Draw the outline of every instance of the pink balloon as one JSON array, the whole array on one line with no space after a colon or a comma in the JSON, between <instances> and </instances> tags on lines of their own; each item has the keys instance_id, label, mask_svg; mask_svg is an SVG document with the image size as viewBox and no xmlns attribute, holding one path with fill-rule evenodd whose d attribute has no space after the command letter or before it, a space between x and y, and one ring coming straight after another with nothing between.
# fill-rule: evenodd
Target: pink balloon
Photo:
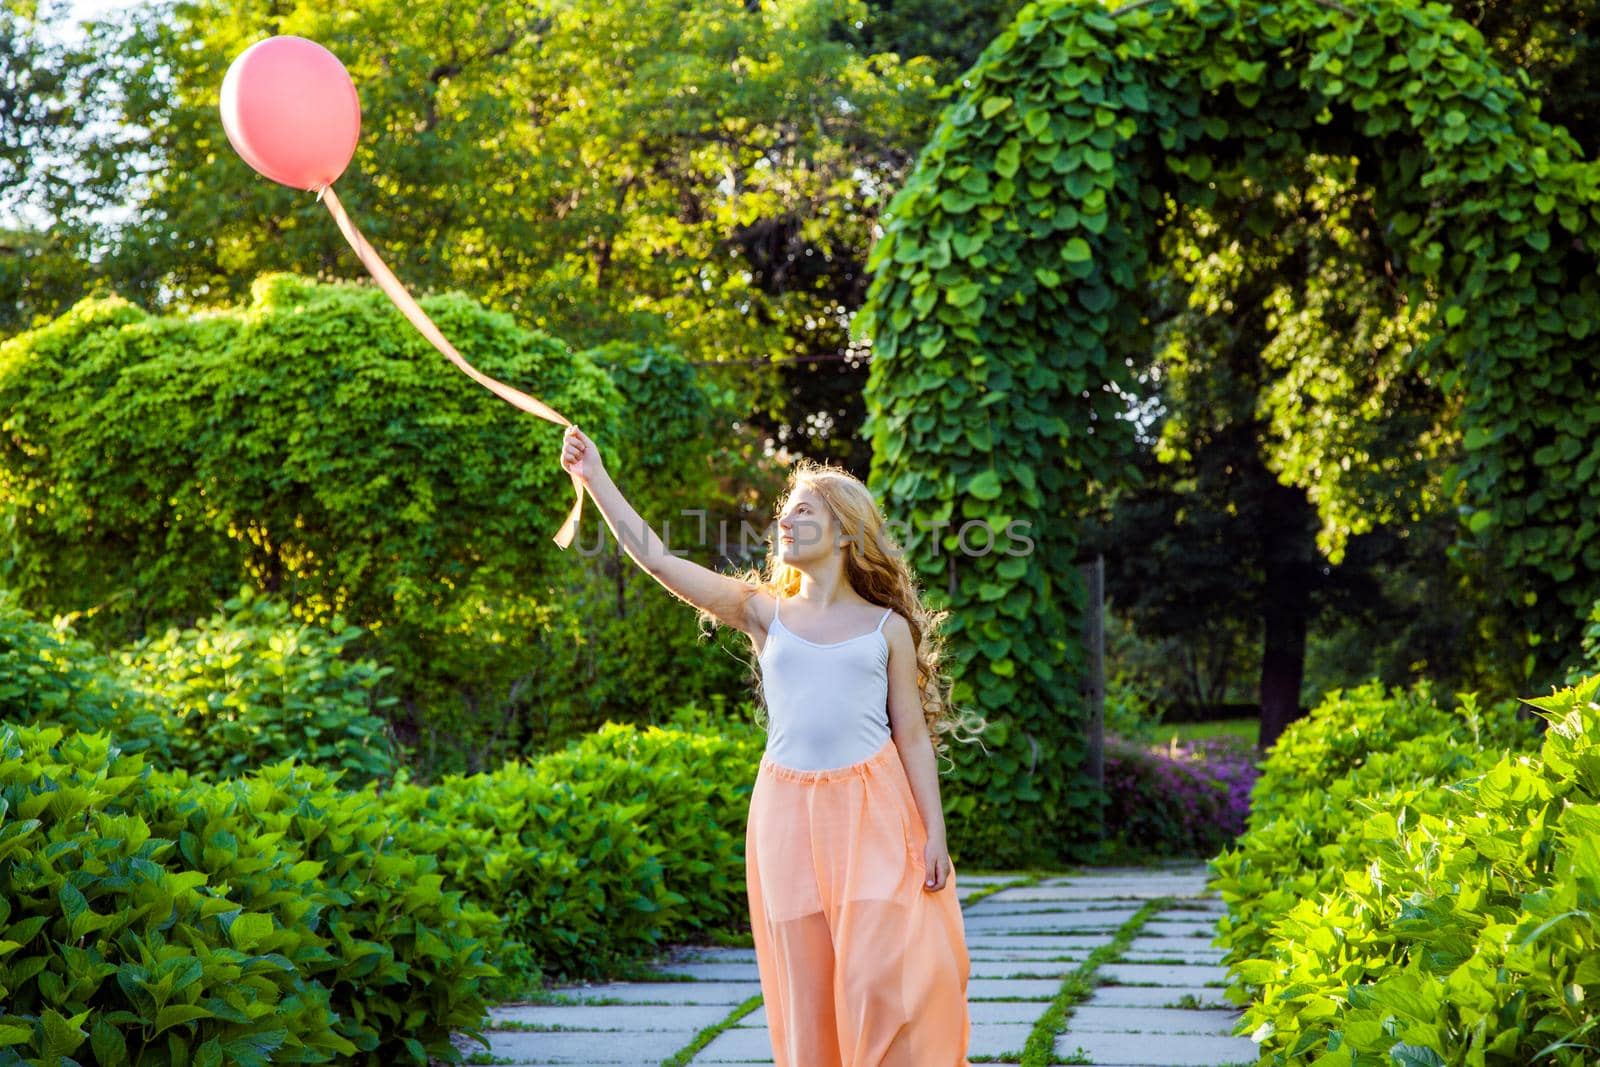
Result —
<instances>
[{"instance_id":1,"label":"pink balloon","mask_svg":"<svg viewBox=\"0 0 1600 1067\"><path fill-rule=\"evenodd\" d=\"M231 145L252 168L278 183L308 191L319 190L339 177L351 160L360 132L360 100L350 76L338 58L320 44L298 36L272 36L249 47L232 61L223 81L220 100L221 118Z\"/></svg>"}]
</instances>

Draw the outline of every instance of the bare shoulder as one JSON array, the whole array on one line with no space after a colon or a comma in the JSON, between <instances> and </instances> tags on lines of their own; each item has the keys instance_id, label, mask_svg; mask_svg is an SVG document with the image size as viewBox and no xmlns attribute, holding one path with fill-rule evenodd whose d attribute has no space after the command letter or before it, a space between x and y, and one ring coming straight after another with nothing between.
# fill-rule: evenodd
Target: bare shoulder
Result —
<instances>
[{"instance_id":1,"label":"bare shoulder","mask_svg":"<svg viewBox=\"0 0 1600 1067\"><path fill-rule=\"evenodd\" d=\"M892 652L895 648L903 648L909 652L913 650L914 640L908 620L900 612L892 610L882 626Z\"/></svg>"},{"instance_id":2,"label":"bare shoulder","mask_svg":"<svg viewBox=\"0 0 1600 1067\"><path fill-rule=\"evenodd\" d=\"M769 586L752 583L750 587L751 591L745 602L745 632L760 643L764 641L773 618L778 596Z\"/></svg>"}]
</instances>

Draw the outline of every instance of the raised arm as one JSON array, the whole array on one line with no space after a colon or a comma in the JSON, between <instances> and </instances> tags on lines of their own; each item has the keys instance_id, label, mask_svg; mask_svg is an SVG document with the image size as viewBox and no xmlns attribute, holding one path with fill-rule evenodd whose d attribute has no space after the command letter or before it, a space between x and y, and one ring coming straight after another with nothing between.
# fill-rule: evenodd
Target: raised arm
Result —
<instances>
[{"instance_id":1,"label":"raised arm","mask_svg":"<svg viewBox=\"0 0 1600 1067\"><path fill-rule=\"evenodd\" d=\"M573 425L568 427L563 438L562 467L580 478L625 552L674 595L709 613L725 624L752 635L764 637L771 610L761 606L768 601L755 584L727 576L672 553L629 503L609 475L593 442Z\"/></svg>"}]
</instances>

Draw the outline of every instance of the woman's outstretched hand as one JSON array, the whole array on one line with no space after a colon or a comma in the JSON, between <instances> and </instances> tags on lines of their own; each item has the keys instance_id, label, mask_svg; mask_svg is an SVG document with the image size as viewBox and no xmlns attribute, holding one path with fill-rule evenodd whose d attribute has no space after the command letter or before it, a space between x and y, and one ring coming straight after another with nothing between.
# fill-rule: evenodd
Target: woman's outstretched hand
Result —
<instances>
[{"instance_id":1,"label":"woman's outstretched hand","mask_svg":"<svg viewBox=\"0 0 1600 1067\"><path fill-rule=\"evenodd\" d=\"M576 476L586 485L605 473L599 451L592 441L574 425L569 425L565 430L560 461L564 470Z\"/></svg>"}]
</instances>

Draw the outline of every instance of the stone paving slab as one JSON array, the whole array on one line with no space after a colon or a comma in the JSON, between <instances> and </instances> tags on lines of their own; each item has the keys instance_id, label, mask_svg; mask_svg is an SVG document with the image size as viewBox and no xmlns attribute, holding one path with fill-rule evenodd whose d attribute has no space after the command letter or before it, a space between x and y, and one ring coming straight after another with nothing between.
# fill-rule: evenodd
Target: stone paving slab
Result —
<instances>
[{"instance_id":1,"label":"stone paving slab","mask_svg":"<svg viewBox=\"0 0 1600 1067\"><path fill-rule=\"evenodd\" d=\"M1145 926L1141 932L1144 936L1159 936L1212 939L1219 933L1216 923L1184 921L1157 921L1153 918Z\"/></svg>"},{"instance_id":2,"label":"stone paving slab","mask_svg":"<svg viewBox=\"0 0 1600 1067\"><path fill-rule=\"evenodd\" d=\"M492 1034L492 1055L527 1064L629 1064L652 1063L658 1067L661 1061L677 1052L688 1041L683 1033L669 1031L551 1032L500 1031Z\"/></svg>"},{"instance_id":3,"label":"stone paving slab","mask_svg":"<svg viewBox=\"0 0 1600 1067\"><path fill-rule=\"evenodd\" d=\"M1014 999L1040 1001L1047 1001L1054 997L1060 986L1059 979L994 979L971 977L968 983L968 993L969 1001L983 999Z\"/></svg>"},{"instance_id":4,"label":"stone paving slab","mask_svg":"<svg viewBox=\"0 0 1600 1067\"><path fill-rule=\"evenodd\" d=\"M1089 950L1109 942L1112 933L1098 931L1086 934L1026 934L1018 935L1002 934L969 934L966 940L969 956L979 952L1067 952Z\"/></svg>"},{"instance_id":5,"label":"stone paving slab","mask_svg":"<svg viewBox=\"0 0 1600 1067\"><path fill-rule=\"evenodd\" d=\"M760 1028L736 1027L726 1030L719 1034L692 1059L693 1064L706 1064L722 1062L772 1062L772 1044L767 1030L764 1026Z\"/></svg>"},{"instance_id":6,"label":"stone paving slab","mask_svg":"<svg viewBox=\"0 0 1600 1067\"><path fill-rule=\"evenodd\" d=\"M997 1056L1005 1054L1020 1054L1032 1029L1033 1022L1013 1024L973 1022L967 1051L969 1056Z\"/></svg>"},{"instance_id":7,"label":"stone paving slab","mask_svg":"<svg viewBox=\"0 0 1600 1067\"><path fill-rule=\"evenodd\" d=\"M1146 937L1142 933L1129 943L1127 951L1139 951L1143 950L1156 951L1191 951L1221 954L1223 950L1218 946L1212 944L1213 939L1204 937L1188 937L1166 936Z\"/></svg>"},{"instance_id":8,"label":"stone paving slab","mask_svg":"<svg viewBox=\"0 0 1600 1067\"><path fill-rule=\"evenodd\" d=\"M1065 975L1078 969L1082 962L1081 958L1076 960L1022 960L1008 961L972 960L970 964L969 987L971 981L979 979L1036 978L1052 978L1058 982Z\"/></svg>"},{"instance_id":9,"label":"stone paving slab","mask_svg":"<svg viewBox=\"0 0 1600 1067\"><path fill-rule=\"evenodd\" d=\"M1072 1057L1079 1048L1097 1064L1119 1067L1206 1067L1228 1063L1255 1063L1259 1058L1259 1047L1251 1039L1185 1034L1170 1035L1150 1032L1131 1034L1096 1032L1077 1032L1070 1030L1056 1038L1055 1051L1062 1057Z\"/></svg>"},{"instance_id":10,"label":"stone paving slab","mask_svg":"<svg viewBox=\"0 0 1600 1067\"><path fill-rule=\"evenodd\" d=\"M1056 901L1101 900L1125 898L1144 899L1166 896L1184 898L1197 897L1204 893L1206 884L1201 880L1184 880L1170 879L1157 882L1132 880L1105 885L1093 885L1035 886L1004 891L1004 895L1020 901Z\"/></svg>"},{"instance_id":11,"label":"stone paving slab","mask_svg":"<svg viewBox=\"0 0 1600 1067\"><path fill-rule=\"evenodd\" d=\"M980 960L993 962L1066 959L1079 960L1086 958L1099 945L1107 943L1107 939L1096 944L1086 945L1071 944L1053 948L1034 948L974 947L969 944L968 950L969 958L975 963Z\"/></svg>"},{"instance_id":12,"label":"stone paving slab","mask_svg":"<svg viewBox=\"0 0 1600 1067\"><path fill-rule=\"evenodd\" d=\"M1124 952L1118 962L1129 964L1155 965L1220 966L1219 959L1215 952Z\"/></svg>"},{"instance_id":13,"label":"stone paving slab","mask_svg":"<svg viewBox=\"0 0 1600 1067\"><path fill-rule=\"evenodd\" d=\"M736 1004L761 991L753 965L750 970L750 980L746 982L620 982L559 988L554 991L581 1001L603 998L615 998L632 1003L701 1004Z\"/></svg>"},{"instance_id":14,"label":"stone paving slab","mask_svg":"<svg viewBox=\"0 0 1600 1067\"><path fill-rule=\"evenodd\" d=\"M1082 1002L1080 1006L1131 1007L1150 1007L1180 1003L1187 994L1203 1006L1233 1007L1224 997L1222 988L1198 986L1130 986L1110 984L1100 986Z\"/></svg>"},{"instance_id":15,"label":"stone paving slab","mask_svg":"<svg viewBox=\"0 0 1600 1067\"><path fill-rule=\"evenodd\" d=\"M1130 919L1137 909L1125 908L1088 911L970 915L965 917L964 927L970 934L1003 931L1018 931L1058 932L1064 929L1101 930L1115 931Z\"/></svg>"},{"instance_id":16,"label":"stone paving slab","mask_svg":"<svg viewBox=\"0 0 1600 1067\"><path fill-rule=\"evenodd\" d=\"M730 1008L724 1004L684 1005L629 1004L596 1006L536 1005L498 1006L491 1010L491 1027L512 1024L587 1030L659 1030L696 1032L726 1017Z\"/></svg>"},{"instance_id":17,"label":"stone paving slab","mask_svg":"<svg viewBox=\"0 0 1600 1067\"><path fill-rule=\"evenodd\" d=\"M1111 980L1127 984L1162 984L1203 986L1212 981L1226 981L1226 968L1215 965L1183 965L1163 964L1107 963L1098 968L1097 975Z\"/></svg>"},{"instance_id":18,"label":"stone paving slab","mask_svg":"<svg viewBox=\"0 0 1600 1067\"><path fill-rule=\"evenodd\" d=\"M1236 1025L1243 1013L1237 1010L1200 1010L1139 1007L1099 1007L1080 1004L1074 1007L1069 1023L1069 1031L1142 1032L1156 1030L1170 1034L1196 1033L1217 1036L1233 1036Z\"/></svg>"},{"instance_id":19,"label":"stone paving slab","mask_svg":"<svg viewBox=\"0 0 1600 1067\"><path fill-rule=\"evenodd\" d=\"M976 917L999 914L1018 915L1076 915L1080 914L1096 916L1106 913L1131 914L1135 909L1126 902L1100 898L1093 898L1071 901L1051 901L1043 900L1020 902L1014 901L1003 892L972 905L965 913L969 920Z\"/></svg>"}]
</instances>

